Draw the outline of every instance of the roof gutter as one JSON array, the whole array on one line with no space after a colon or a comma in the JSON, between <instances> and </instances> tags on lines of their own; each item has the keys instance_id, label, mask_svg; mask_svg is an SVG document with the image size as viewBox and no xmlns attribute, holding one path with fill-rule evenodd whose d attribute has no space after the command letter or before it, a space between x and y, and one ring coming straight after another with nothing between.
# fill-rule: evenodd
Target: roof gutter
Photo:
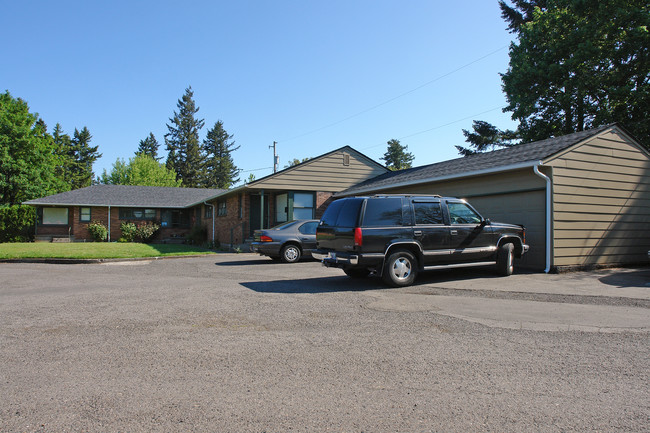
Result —
<instances>
[{"instance_id":1,"label":"roof gutter","mask_svg":"<svg viewBox=\"0 0 650 433\"><path fill-rule=\"evenodd\" d=\"M478 176L532 167L533 167L541 163L536 160L505 166L501 166L467 172L458 173L430 178L425 178L412 181L406 181L397 183L393 183L385 185L376 185L371 187L356 189L348 193L344 191L334 194L334 197L340 197L367 193L376 191L420 184L433 182L437 182L461 178Z\"/></svg>"},{"instance_id":2,"label":"roof gutter","mask_svg":"<svg viewBox=\"0 0 650 433\"><path fill-rule=\"evenodd\" d=\"M539 171L539 167L544 164L540 161L533 167L535 174L546 181L546 221L545 225L546 239L546 251L545 258L546 264L545 273L549 273L551 266L551 233L552 211L551 207L552 201L552 182L550 178Z\"/></svg>"}]
</instances>

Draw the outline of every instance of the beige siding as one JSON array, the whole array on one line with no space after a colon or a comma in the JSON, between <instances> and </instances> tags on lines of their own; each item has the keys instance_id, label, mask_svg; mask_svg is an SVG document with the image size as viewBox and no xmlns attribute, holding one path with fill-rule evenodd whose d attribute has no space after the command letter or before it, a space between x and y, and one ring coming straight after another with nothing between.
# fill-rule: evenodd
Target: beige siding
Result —
<instances>
[{"instance_id":1,"label":"beige siding","mask_svg":"<svg viewBox=\"0 0 650 433\"><path fill-rule=\"evenodd\" d=\"M530 251L521 261L520 266L542 271L545 267L545 184L544 180L535 175L532 167L524 170L470 178L429 183L384 190L384 193L435 194L446 196L465 198L484 216L498 222L517 224L523 224L527 230L527 242L530 247Z\"/></svg>"},{"instance_id":2,"label":"beige siding","mask_svg":"<svg viewBox=\"0 0 650 433\"><path fill-rule=\"evenodd\" d=\"M628 141L625 136L614 131L596 137L565 152L547 163L553 167L553 220L554 266L567 266L601 264L620 264L647 261L647 252L650 248L650 158L647 153Z\"/></svg>"},{"instance_id":3,"label":"beige siding","mask_svg":"<svg viewBox=\"0 0 650 433\"><path fill-rule=\"evenodd\" d=\"M271 189L282 189L335 192L341 191L361 182L385 173L387 170L351 149L347 151L339 151L313 160L296 167L262 180L253 184L254 188ZM345 153L349 154L349 165L344 164Z\"/></svg>"}]
</instances>

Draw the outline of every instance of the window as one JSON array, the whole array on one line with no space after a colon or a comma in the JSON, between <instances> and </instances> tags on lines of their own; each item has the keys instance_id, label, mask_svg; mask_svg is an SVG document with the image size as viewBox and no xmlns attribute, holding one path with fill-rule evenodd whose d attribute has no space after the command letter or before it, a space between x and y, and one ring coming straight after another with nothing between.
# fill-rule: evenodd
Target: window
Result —
<instances>
[{"instance_id":1,"label":"window","mask_svg":"<svg viewBox=\"0 0 650 433\"><path fill-rule=\"evenodd\" d=\"M191 214L191 209L166 209L161 212L161 226L168 228L185 228L190 226Z\"/></svg>"},{"instance_id":2,"label":"window","mask_svg":"<svg viewBox=\"0 0 650 433\"><path fill-rule=\"evenodd\" d=\"M321 220L323 225L327 226L356 227L358 220L359 211L364 199L355 198L350 199L342 199L333 201L326 209Z\"/></svg>"},{"instance_id":3,"label":"window","mask_svg":"<svg viewBox=\"0 0 650 433\"><path fill-rule=\"evenodd\" d=\"M68 225L68 208L42 208L42 225Z\"/></svg>"},{"instance_id":4,"label":"window","mask_svg":"<svg viewBox=\"0 0 650 433\"><path fill-rule=\"evenodd\" d=\"M439 224L443 224L443 220L442 216L440 203L434 202L414 202L413 204L415 215L415 225Z\"/></svg>"},{"instance_id":5,"label":"window","mask_svg":"<svg viewBox=\"0 0 650 433\"><path fill-rule=\"evenodd\" d=\"M448 203L448 207L450 216L451 224L477 224L481 223L482 219L479 215L466 204L464 203Z\"/></svg>"},{"instance_id":6,"label":"window","mask_svg":"<svg viewBox=\"0 0 650 433\"><path fill-rule=\"evenodd\" d=\"M281 223L279 222L284 222L288 220L288 195L285 193L276 196L275 200L276 212L276 222Z\"/></svg>"},{"instance_id":7,"label":"window","mask_svg":"<svg viewBox=\"0 0 650 433\"><path fill-rule=\"evenodd\" d=\"M205 214L205 218L211 218L212 216L212 206L208 205L204 205L205 209L204 216Z\"/></svg>"},{"instance_id":8,"label":"window","mask_svg":"<svg viewBox=\"0 0 650 433\"><path fill-rule=\"evenodd\" d=\"M154 220L156 217L156 209L132 208L119 208L119 218L123 220Z\"/></svg>"},{"instance_id":9,"label":"window","mask_svg":"<svg viewBox=\"0 0 650 433\"><path fill-rule=\"evenodd\" d=\"M316 221L312 222L308 222L304 224L299 227L299 232L306 235L315 235L318 224L318 223L319 222Z\"/></svg>"},{"instance_id":10,"label":"window","mask_svg":"<svg viewBox=\"0 0 650 433\"><path fill-rule=\"evenodd\" d=\"M89 207L81 207L80 210L80 217L79 217L81 222L90 222L91 220L91 208Z\"/></svg>"},{"instance_id":11,"label":"window","mask_svg":"<svg viewBox=\"0 0 650 433\"><path fill-rule=\"evenodd\" d=\"M293 220L302 219L312 219L314 214L314 193L294 193L293 202Z\"/></svg>"},{"instance_id":12,"label":"window","mask_svg":"<svg viewBox=\"0 0 650 433\"><path fill-rule=\"evenodd\" d=\"M367 200L363 225L364 227L375 226L387 226L402 225L402 199L399 197L384 198L371 198Z\"/></svg>"},{"instance_id":13,"label":"window","mask_svg":"<svg viewBox=\"0 0 650 433\"><path fill-rule=\"evenodd\" d=\"M226 216L227 214L227 203L224 199L223 201L218 201L217 204L217 216Z\"/></svg>"}]
</instances>

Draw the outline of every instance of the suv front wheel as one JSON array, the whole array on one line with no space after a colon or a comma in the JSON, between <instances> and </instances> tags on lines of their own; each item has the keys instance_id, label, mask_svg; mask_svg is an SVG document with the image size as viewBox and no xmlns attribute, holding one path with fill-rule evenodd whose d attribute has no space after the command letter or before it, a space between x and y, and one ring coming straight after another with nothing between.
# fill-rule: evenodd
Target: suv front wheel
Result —
<instances>
[{"instance_id":1,"label":"suv front wheel","mask_svg":"<svg viewBox=\"0 0 650 433\"><path fill-rule=\"evenodd\" d=\"M505 243L499 247L497 254L497 271L500 275L505 276L512 275L514 268L514 245L511 243Z\"/></svg>"},{"instance_id":2,"label":"suv front wheel","mask_svg":"<svg viewBox=\"0 0 650 433\"><path fill-rule=\"evenodd\" d=\"M383 270L382 277L385 283L391 286L397 287L407 286L413 283L417 275L417 261L413 255L407 251L397 251L393 253L386 259Z\"/></svg>"}]
</instances>

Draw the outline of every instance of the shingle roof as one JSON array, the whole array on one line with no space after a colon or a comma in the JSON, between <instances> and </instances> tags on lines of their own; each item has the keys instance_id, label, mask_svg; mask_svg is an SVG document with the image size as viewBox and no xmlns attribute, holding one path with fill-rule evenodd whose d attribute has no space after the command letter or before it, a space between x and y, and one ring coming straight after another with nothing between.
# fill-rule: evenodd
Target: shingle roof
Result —
<instances>
[{"instance_id":1,"label":"shingle roof","mask_svg":"<svg viewBox=\"0 0 650 433\"><path fill-rule=\"evenodd\" d=\"M216 197L226 191L219 189L185 188L144 186L110 185L94 185L91 186L24 202L24 204L33 205L92 206L137 207L166 208L186 208Z\"/></svg>"},{"instance_id":2,"label":"shingle roof","mask_svg":"<svg viewBox=\"0 0 650 433\"><path fill-rule=\"evenodd\" d=\"M606 125L600 127L567 135L524 144L517 145L512 147L455 159L414 168L387 173L363 182L335 195L344 196L368 192L399 185L406 185L444 178L461 177L465 174L476 173L504 168L530 165L547 158L584 140L600 133L614 125Z\"/></svg>"}]
</instances>

